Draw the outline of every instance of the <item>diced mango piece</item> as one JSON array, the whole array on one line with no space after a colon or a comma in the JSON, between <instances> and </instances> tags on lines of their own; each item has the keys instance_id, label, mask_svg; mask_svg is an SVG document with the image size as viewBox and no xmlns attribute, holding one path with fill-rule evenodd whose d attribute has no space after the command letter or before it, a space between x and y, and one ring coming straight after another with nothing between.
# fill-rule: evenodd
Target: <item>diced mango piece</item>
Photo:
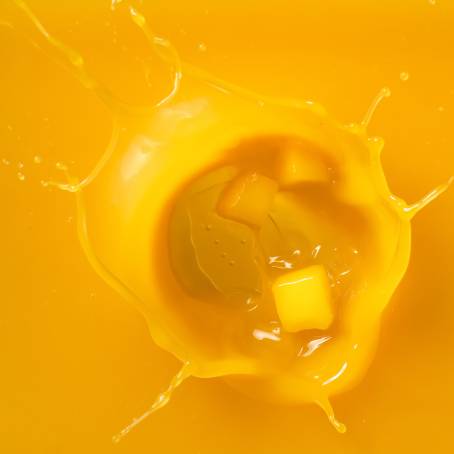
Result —
<instances>
[{"instance_id":1,"label":"diced mango piece","mask_svg":"<svg viewBox=\"0 0 454 454\"><path fill-rule=\"evenodd\" d=\"M260 227L264 222L270 210L275 195L278 189L278 184L273 180L256 172L248 172L240 175L231 182L229 184L224 191L219 200L217 208L218 213L223 217L247 224L254 227Z\"/></svg>"},{"instance_id":2,"label":"diced mango piece","mask_svg":"<svg viewBox=\"0 0 454 454\"><path fill-rule=\"evenodd\" d=\"M332 322L334 316L331 301L330 287L326 271L322 265L314 265L305 268L293 271L277 278L272 287L277 312L284 330L292 333L310 329L327 329Z\"/></svg>"},{"instance_id":3,"label":"diced mango piece","mask_svg":"<svg viewBox=\"0 0 454 454\"><path fill-rule=\"evenodd\" d=\"M284 187L287 187L306 182L330 182L330 177L328 168L322 158L316 155L315 151L301 149L294 146L290 146L278 155L277 170L279 184Z\"/></svg>"}]
</instances>

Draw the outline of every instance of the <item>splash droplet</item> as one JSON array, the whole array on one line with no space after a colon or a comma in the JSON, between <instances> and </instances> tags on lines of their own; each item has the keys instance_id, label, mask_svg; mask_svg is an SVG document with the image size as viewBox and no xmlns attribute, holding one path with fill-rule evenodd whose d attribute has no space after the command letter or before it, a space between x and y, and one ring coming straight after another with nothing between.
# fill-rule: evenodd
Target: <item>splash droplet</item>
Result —
<instances>
[{"instance_id":1,"label":"splash droplet","mask_svg":"<svg viewBox=\"0 0 454 454\"><path fill-rule=\"evenodd\" d=\"M205 52L207 51L207 47L205 43L204 42L200 42L197 47L198 51L201 52Z\"/></svg>"},{"instance_id":2,"label":"splash droplet","mask_svg":"<svg viewBox=\"0 0 454 454\"><path fill-rule=\"evenodd\" d=\"M68 168L65 164L61 162L57 162L55 166L58 170L65 171L69 170L68 169Z\"/></svg>"},{"instance_id":3,"label":"splash droplet","mask_svg":"<svg viewBox=\"0 0 454 454\"><path fill-rule=\"evenodd\" d=\"M33 159L33 162L36 164L40 164L44 161L43 160L42 156L38 155L35 155Z\"/></svg>"},{"instance_id":4,"label":"splash droplet","mask_svg":"<svg viewBox=\"0 0 454 454\"><path fill-rule=\"evenodd\" d=\"M409 73L405 71L402 71L400 74L400 80L403 81L408 81L409 77Z\"/></svg>"},{"instance_id":5,"label":"splash droplet","mask_svg":"<svg viewBox=\"0 0 454 454\"><path fill-rule=\"evenodd\" d=\"M17 177L20 181L24 181L25 179L25 175L23 173L19 172L17 173Z\"/></svg>"}]
</instances>

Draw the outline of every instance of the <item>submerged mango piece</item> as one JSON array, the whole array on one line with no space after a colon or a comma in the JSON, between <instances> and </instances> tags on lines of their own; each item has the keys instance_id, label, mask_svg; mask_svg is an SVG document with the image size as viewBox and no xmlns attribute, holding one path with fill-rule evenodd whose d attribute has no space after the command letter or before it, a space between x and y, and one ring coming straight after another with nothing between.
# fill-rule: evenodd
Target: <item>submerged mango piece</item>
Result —
<instances>
[{"instance_id":1,"label":"submerged mango piece","mask_svg":"<svg viewBox=\"0 0 454 454\"><path fill-rule=\"evenodd\" d=\"M279 183L282 187L287 187L306 182L318 182L325 183L330 181L329 171L324 161L312 151L302 149L294 145L289 145L279 156L278 162L276 163Z\"/></svg>"},{"instance_id":2,"label":"submerged mango piece","mask_svg":"<svg viewBox=\"0 0 454 454\"><path fill-rule=\"evenodd\" d=\"M333 321L333 311L331 303L331 299L329 283L325 269L322 265L314 265L291 272L277 278L272 287L274 297L277 311L284 330L288 332L298 332L307 329L327 329Z\"/></svg>"},{"instance_id":3,"label":"submerged mango piece","mask_svg":"<svg viewBox=\"0 0 454 454\"><path fill-rule=\"evenodd\" d=\"M264 222L272 205L274 196L278 189L278 184L273 180L254 171L241 175L231 182L222 195L218 205L218 211L221 216L256 227L261 226Z\"/></svg>"}]
</instances>

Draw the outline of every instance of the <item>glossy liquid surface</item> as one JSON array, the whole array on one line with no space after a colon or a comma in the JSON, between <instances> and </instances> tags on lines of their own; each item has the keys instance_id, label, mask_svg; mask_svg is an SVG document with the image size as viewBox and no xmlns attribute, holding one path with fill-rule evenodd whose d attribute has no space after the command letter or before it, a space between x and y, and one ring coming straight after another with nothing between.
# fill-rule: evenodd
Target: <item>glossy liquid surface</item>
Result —
<instances>
[{"instance_id":1,"label":"glossy liquid surface","mask_svg":"<svg viewBox=\"0 0 454 454\"><path fill-rule=\"evenodd\" d=\"M307 449L336 452L401 452L413 445L412 452L448 446L452 371L448 355L454 341L449 331L454 316L451 309L450 260L453 251L449 213L454 201L449 193L415 220L413 254L409 272L387 311L378 354L365 380L353 391L335 399L339 417L349 425L349 432L340 439L314 407L288 408L248 400L220 383L191 379L170 405L115 447L110 437L134 415L142 412L177 369L177 363L152 345L142 319L95 275L82 255L75 233L74 198L68 194L40 187L40 179L62 179L61 169L67 164L75 175L86 175L109 140L111 116L93 95L80 87L68 74L7 29L2 29L2 59L11 63L3 81L2 177L4 268L3 344L6 373L2 379L6 406L2 422L7 434L2 441L8 451L75 452L147 451L153 447L161 452L264 451ZM374 116L370 130L385 137L384 164L393 191L413 201L452 174L450 126L454 101L448 43L453 15L445 5L383 5L380 11L353 4L339 13L334 5L307 4L298 11L280 4L278 21L270 5L259 12L247 4L240 16L233 6L215 10L196 2L185 10L175 3L166 10L146 5L141 9L155 20L160 33L168 36L186 58L218 75L265 93L318 99L343 122L360 120L379 87L390 85L393 95ZM150 53L141 35L124 19L116 33L108 6L95 3L64 8L58 14L44 2L29 2L39 16L59 37L82 52L92 72L124 98L138 103L170 86L164 65L152 87L147 87L147 70L138 62ZM302 32L295 17L312 17ZM247 18L258 13L263 21L254 27ZM333 34L342 35L342 43L331 44Z\"/></svg>"}]
</instances>

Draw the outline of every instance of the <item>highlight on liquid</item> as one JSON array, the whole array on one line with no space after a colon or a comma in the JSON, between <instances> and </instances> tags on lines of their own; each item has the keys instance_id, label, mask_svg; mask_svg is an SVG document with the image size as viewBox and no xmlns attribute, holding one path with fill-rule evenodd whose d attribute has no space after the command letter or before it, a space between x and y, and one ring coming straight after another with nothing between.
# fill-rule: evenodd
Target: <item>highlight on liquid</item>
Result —
<instances>
[{"instance_id":1,"label":"highlight on liquid","mask_svg":"<svg viewBox=\"0 0 454 454\"><path fill-rule=\"evenodd\" d=\"M22 0L14 1L35 27L42 41L33 43L72 73L83 86L95 92L111 111L113 122L111 141L88 176L73 176L64 163L56 163L65 178L61 181L43 180L42 185L73 193L77 203L78 238L89 262L97 274L144 315L154 342L183 362L180 371L147 411L112 438L117 442L149 415L168 403L174 390L191 376L203 378L223 377L235 389L261 399L288 404L315 404L321 407L339 433L347 428L336 419L329 398L352 388L363 378L373 358L379 333L381 315L408 267L410 251L412 217L447 189L452 180L436 188L416 203L408 204L390 192L381 164L382 138L369 136L367 129L378 104L392 93L385 87L376 96L361 123L342 126L316 102L265 97L215 77L181 60L177 50L168 40L155 34L140 11L127 1L111 4L118 14L127 14L146 36L151 48L172 70L172 88L154 105L132 105L119 99L87 72L83 57L53 36ZM409 73L401 72L400 79L406 82ZM36 154L34 162L40 164L43 158ZM18 171L19 181L26 177Z\"/></svg>"}]
</instances>

